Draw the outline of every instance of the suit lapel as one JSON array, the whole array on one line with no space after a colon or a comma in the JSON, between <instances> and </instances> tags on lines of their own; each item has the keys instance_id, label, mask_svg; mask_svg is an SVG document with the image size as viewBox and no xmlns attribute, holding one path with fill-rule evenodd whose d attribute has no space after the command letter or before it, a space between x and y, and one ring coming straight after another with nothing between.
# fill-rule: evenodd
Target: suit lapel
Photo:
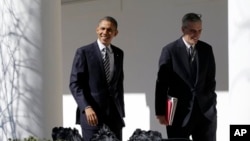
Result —
<instances>
[{"instance_id":1,"label":"suit lapel","mask_svg":"<svg viewBox=\"0 0 250 141\"><path fill-rule=\"evenodd\" d=\"M176 55L175 61L176 61L177 68L176 69L177 72L183 79L188 85L193 84L195 83L193 81L192 83L191 74L190 64L189 63L187 50L185 45L183 41L182 42L182 38L181 37L178 41L177 48L175 49L177 49L174 56Z\"/></svg>"},{"instance_id":2,"label":"suit lapel","mask_svg":"<svg viewBox=\"0 0 250 141\"><path fill-rule=\"evenodd\" d=\"M206 65L201 63L203 59L202 56L202 52L201 51L202 47L200 45L198 40L198 42L196 46L196 54L197 68L196 80L195 84L196 86L199 80L201 65Z\"/></svg>"},{"instance_id":3,"label":"suit lapel","mask_svg":"<svg viewBox=\"0 0 250 141\"><path fill-rule=\"evenodd\" d=\"M97 43L98 42L94 42L94 49L91 51L93 51L93 55L97 55L92 57L94 58L97 57L98 59L97 58L97 63L98 63L101 69L102 77L103 75L103 80L106 80L106 76L105 72L104 67L102 56L102 54ZM113 52L114 58L114 66L113 75L111 79L110 83L112 83L112 81L116 79L117 75L117 73L115 72L119 71L119 63L120 57L119 59L119 54L116 49L112 44L111 47Z\"/></svg>"},{"instance_id":4,"label":"suit lapel","mask_svg":"<svg viewBox=\"0 0 250 141\"><path fill-rule=\"evenodd\" d=\"M198 41L195 47L196 53L196 54L195 58L197 67L196 66L197 69L195 82L193 82L192 78L191 81L194 86L198 85L197 84L199 79L200 66L203 64L200 63L201 61L202 56L200 52L201 48L202 49L199 43L199 41ZM188 63L189 69L190 79L192 77L190 65Z\"/></svg>"},{"instance_id":5,"label":"suit lapel","mask_svg":"<svg viewBox=\"0 0 250 141\"><path fill-rule=\"evenodd\" d=\"M111 47L113 52L114 58L114 65L113 76L111 80L111 82L116 79L117 75L116 71L117 72L119 68L119 66L118 68L119 64L119 54L117 52L115 46L114 48L112 44Z\"/></svg>"},{"instance_id":6,"label":"suit lapel","mask_svg":"<svg viewBox=\"0 0 250 141\"><path fill-rule=\"evenodd\" d=\"M106 74L105 73L103 61L102 54L97 43L97 41L93 43L93 50L92 51L94 52L90 53L93 55L93 59L97 58L97 60L97 64L98 62L101 72L100 72L101 74L102 72L103 80L106 80ZM91 61L92 63L95 62L96 62L96 61Z\"/></svg>"},{"instance_id":7,"label":"suit lapel","mask_svg":"<svg viewBox=\"0 0 250 141\"><path fill-rule=\"evenodd\" d=\"M196 68L197 70L195 76L196 74L196 78L194 84L195 86L197 84L198 78L199 74L198 76L199 68L199 61L198 57L199 59L198 55L198 51L196 51L196 57L195 55L196 61Z\"/></svg>"}]
</instances>

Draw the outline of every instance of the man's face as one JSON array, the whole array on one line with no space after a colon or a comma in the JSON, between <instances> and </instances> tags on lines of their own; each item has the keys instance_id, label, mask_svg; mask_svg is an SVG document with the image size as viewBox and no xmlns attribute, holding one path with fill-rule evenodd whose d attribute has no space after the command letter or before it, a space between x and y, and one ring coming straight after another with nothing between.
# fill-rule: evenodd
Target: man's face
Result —
<instances>
[{"instance_id":1,"label":"man's face","mask_svg":"<svg viewBox=\"0 0 250 141\"><path fill-rule=\"evenodd\" d=\"M118 34L118 32L114 25L111 22L103 20L104 21L101 21L96 29L96 31L98 38L101 42L102 43L107 46L110 45L113 38L114 37Z\"/></svg>"},{"instance_id":2,"label":"man's face","mask_svg":"<svg viewBox=\"0 0 250 141\"><path fill-rule=\"evenodd\" d=\"M199 22L188 22L187 26L183 27L182 28L183 36L185 40L185 41L191 45L195 45L198 41L200 37L202 29L202 25L201 21L197 21Z\"/></svg>"}]
</instances>

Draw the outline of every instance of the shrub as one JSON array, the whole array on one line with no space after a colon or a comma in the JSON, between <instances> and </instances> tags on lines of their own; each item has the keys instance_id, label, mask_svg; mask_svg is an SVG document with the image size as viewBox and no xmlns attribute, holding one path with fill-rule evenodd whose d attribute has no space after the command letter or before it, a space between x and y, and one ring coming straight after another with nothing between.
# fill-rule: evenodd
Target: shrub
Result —
<instances>
[{"instance_id":1,"label":"shrub","mask_svg":"<svg viewBox=\"0 0 250 141\"><path fill-rule=\"evenodd\" d=\"M33 136L29 136L28 138L20 139L13 139L9 138L8 141L52 141L48 139L40 139Z\"/></svg>"}]
</instances>

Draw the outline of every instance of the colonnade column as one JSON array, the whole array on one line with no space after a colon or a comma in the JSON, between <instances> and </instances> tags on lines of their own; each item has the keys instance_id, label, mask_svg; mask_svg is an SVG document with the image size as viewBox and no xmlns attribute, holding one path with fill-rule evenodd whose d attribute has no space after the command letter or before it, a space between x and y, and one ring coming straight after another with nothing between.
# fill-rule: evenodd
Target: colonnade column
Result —
<instances>
[{"instance_id":1,"label":"colonnade column","mask_svg":"<svg viewBox=\"0 0 250 141\"><path fill-rule=\"evenodd\" d=\"M1 140L5 141L9 138L13 138L22 139L26 137L33 136L40 138L51 138L51 132L53 127L62 125L62 83L61 40L61 0L23 0L19 1L13 0L1 0L0 3L0 72L0 136Z\"/></svg>"},{"instance_id":2,"label":"colonnade column","mask_svg":"<svg viewBox=\"0 0 250 141\"><path fill-rule=\"evenodd\" d=\"M249 63L250 57L249 55L250 51L249 43L250 45L250 16L249 12L250 1L244 0L237 0L239 1L232 0L228 1L229 33L229 87L230 101L229 114L230 124L250 124L250 112L249 114L250 103L249 101L250 97L249 92L250 94L250 61Z\"/></svg>"}]
</instances>

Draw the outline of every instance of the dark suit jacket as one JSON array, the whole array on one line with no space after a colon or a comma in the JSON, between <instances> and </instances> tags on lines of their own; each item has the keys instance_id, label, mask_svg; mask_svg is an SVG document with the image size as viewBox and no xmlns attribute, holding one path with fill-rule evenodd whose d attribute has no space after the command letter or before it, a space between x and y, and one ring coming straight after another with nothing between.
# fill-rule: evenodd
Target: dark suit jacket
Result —
<instances>
[{"instance_id":1,"label":"dark suit jacket","mask_svg":"<svg viewBox=\"0 0 250 141\"><path fill-rule=\"evenodd\" d=\"M95 111L98 117L98 120L102 119L106 114L108 109L108 105L110 100L110 94L114 102L119 113L119 117L123 123L120 123L124 126L123 116L125 116L124 105L124 94L123 81L124 77L123 70L123 51L113 45L111 45L114 57L114 73L110 83L110 88L108 86L105 75L101 52L96 41L96 42L90 44L77 49L73 63L72 68L70 79L70 89L76 102L78 106L77 112L76 123L80 124L79 117L80 119L80 114L84 114L84 110L87 106L91 106Z\"/></svg>"},{"instance_id":2,"label":"dark suit jacket","mask_svg":"<svg viewBox=\"0 0 250 141\"><path fill-rule=\"evenodd\" d=\"M196 80L197 81L193 82L189 63L188 58L187 50L182 38L181 38L167 45L163 49L159 61L159 70L156 85L155 105L155 109L156 115L165 115L166 109L166 101L167 95L173 96L178 98L178 102L176 111L173 123L172 125L185 126L193 108L194 98L196 98L199 106L203 114L210 120L214 119L216 116L216 98L215 87L216 83L215 78L215 62L212 47L208 44L199 40L195 47L197 52L196 58L197 62L197 71Z\"/></svg>"}]
</instances>

